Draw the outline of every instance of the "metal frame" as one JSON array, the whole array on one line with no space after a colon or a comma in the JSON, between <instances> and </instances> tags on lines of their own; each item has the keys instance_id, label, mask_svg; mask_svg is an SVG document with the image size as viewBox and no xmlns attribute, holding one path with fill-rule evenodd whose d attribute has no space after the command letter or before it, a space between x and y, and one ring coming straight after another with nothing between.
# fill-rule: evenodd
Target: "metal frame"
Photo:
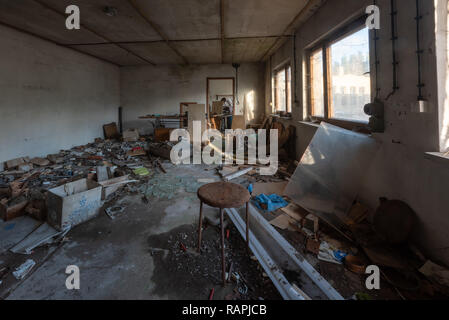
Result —
<instances>
[{"instance_id":1,"label":"metal frame","mask_svg":"<svg viewBox=\"0 0 449 320\"><path fill-rule=\"evenodd\" d=\"M249 203L249 213L252 221L257 221L263 228L266 234L270 235L271 237L288 256L313 282L330 300L345 300L312 266L302 255L283 238L265 218L261 216L255 208ZM240 224L244 223L236 209L225 209L231 219L238 229ZM250 247L256 254L251 246L252 243L257 241L254 235L251 235L252 231L250 234ZM278 289L277 279L273 280L272 281ZM255 224L252 223L253 229ZM267 270L265 269L268 275Z\"/></svg>"},{"instance_id":2,"label":"metal frame","mask_svg":"<svg viewBox=\"0 0 449 320\"><path fill-rule=\"evenodd\" d=\"M257 259L285 301L286 300L306 300L309 298L302 295L297 291L294 288L288 281L283 274L281 270L282 270L270 256L257 239L251 230L249 230L249 248ZM239 232L246 241L247 239L245 223L238 213L235 209L223 209L236 227Z\"/></svg>"}]
</instances>

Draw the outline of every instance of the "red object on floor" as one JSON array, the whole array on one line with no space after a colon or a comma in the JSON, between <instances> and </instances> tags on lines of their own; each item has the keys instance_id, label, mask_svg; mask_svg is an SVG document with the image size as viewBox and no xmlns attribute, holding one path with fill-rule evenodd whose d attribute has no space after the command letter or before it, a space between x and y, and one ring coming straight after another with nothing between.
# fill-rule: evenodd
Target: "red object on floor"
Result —
<instances>
[{"instance_id":1,"label":"red object on floor","mask_svg":"<svg viewBox=\"0 0 449 320\"><path fill-rule=\"evenodd\" d=\"M187 250L187 249L183 243L180 243L181 250L182 249L185 253Z\"/></svg>"},{"instance_id":2,"label":"red object on floor","mask_svg":"<svg viewBox=\"0 0 449 320\"><path fill-rule=\"evenodd\" d=\"M227 228L226 234L226 238L229 239L230 234L230 230L228 229Z\"/></svg>"},{"instance_id":3,"label":"red object on floor","mask_svg":"<svg viewBox=\"0 0 449 320\"><path fill-rule=\"evenodd\" d=\"M213 287L210 292L209 299L209 300L213 300L215 290L214 289Z\"/></svg>"},{"instance_id":4,"label":"red object on floor","mask_svg":"<svg viewBox=\"0 0 449 320\"><path fill-rule=\"evenodd\" d=\"M87 159L92 160L101 160L104 158L101 156L89 156L89 158Z\"/></svg>"}]
</instances>

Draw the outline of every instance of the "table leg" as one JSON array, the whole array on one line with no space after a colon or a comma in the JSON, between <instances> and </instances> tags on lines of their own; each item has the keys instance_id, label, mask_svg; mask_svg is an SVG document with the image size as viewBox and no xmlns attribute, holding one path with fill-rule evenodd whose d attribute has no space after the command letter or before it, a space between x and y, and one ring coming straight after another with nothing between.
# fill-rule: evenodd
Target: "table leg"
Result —
<instances>
[{"instance_id":1,"label":"table leg","mask_svg":"<svg viewBox=\"0 0 449 320\"><path fill-rule=\"evenodd\" d=\"M224 238L225 240L224 233L224 222L223 211L220 207L220 213L221 231L221 236L222 262L222 274L223 286L227 285L226 284L226 280L225 261L225 243Z\"/></svg>"},{"instance_id":2,"label":"table leg","mask_svg":"<svg viewBox=\"0 0 449 320\"><path fill-rule=\"evenodd\" d=\"M201 200L200 205L200 213L199 222L198 239L198 252L201 252L201 248L202 234L202 229L203 211L203 203Z\"/></svg>"}]
</instances>

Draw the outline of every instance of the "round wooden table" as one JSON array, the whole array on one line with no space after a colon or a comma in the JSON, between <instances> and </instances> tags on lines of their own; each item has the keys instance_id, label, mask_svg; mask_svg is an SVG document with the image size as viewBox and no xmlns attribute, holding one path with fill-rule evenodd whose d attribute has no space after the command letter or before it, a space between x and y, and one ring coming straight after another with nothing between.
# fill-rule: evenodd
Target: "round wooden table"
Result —
<instances>
[{"instance_id":1,"label":"round wooden table","mask_svg":"<svg viewBox=\"0 0 449 320\"><path fill-rule=\"evenodd\" d=\"M248 249L249 247L249 224L248 203L250 199L249 191L241 185L228 182L217 182L213 183L207 184L199 188L197 194L200 201L200 211L198 237L198 251L201 252L203 209L203 203L215 208L219 208L220 213L221 235L222 263L222 272L223 284L225 287L226 281L225 261L224 242L224 238L223 209L230 208L239 208L246 204L246 239Z\"/></svg>"}]
</instances>

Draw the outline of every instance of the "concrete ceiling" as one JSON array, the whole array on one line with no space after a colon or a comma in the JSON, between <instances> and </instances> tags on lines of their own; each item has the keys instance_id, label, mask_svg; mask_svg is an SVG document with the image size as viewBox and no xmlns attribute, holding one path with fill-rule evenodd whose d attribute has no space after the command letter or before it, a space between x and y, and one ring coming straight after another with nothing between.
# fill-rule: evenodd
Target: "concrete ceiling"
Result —
<instances>
[{"instance_id":1,"label":"concrete ceiling","mask_svg":"<svg viewBox=\"0 0 449 320\"><path fill-rule=\"evenodd\" d=\"M311 15L326 0L142 0L0 0L0 23L16 29L25 32L121 66L171 64L196 64L246 62L255 62L264 60L292 34L292 26L297 26ZM78 5L81 13L81 30L66 30L65 25L65 8L70 5ZM117 16L108 16L102 10L107 6L117 9Z\"/></svg>"}]
</instances>

